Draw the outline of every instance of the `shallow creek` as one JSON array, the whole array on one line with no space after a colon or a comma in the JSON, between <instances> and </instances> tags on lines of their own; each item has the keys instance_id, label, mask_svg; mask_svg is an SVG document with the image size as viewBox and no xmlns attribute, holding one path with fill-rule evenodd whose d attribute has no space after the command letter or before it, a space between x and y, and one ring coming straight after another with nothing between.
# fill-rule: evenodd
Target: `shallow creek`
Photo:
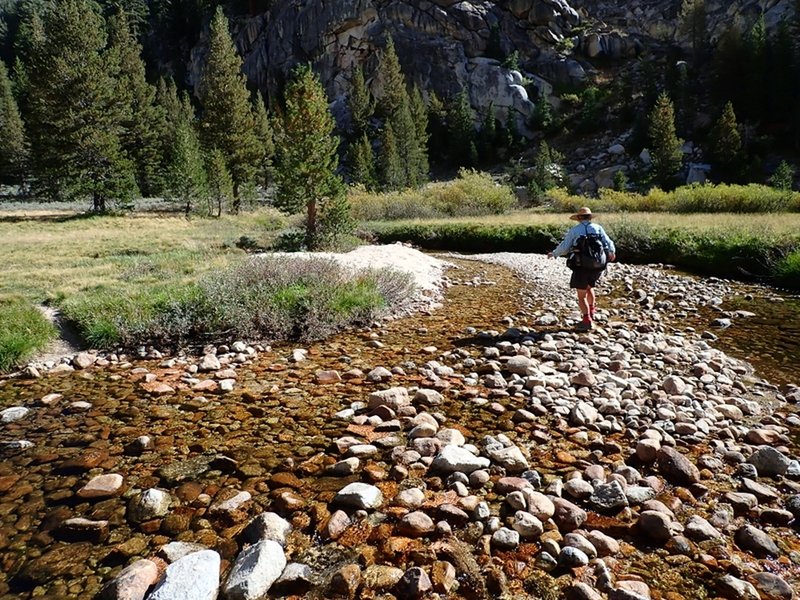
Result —
<instances>
[{"instance_id":1,"label":"shallow creek","mask_svg":"<svg viewBox=\"0 0 800 600\"><path fill-rule=\"evenodd\" d=\"M226 395L198 394L180 383L181 368L159 368L160 361L136 361L127 367L115 366L32 380L12 379L0 382L0 408L23 405L34 410L29 418L2 426L0 440L31 440L34 448L0 457L0 598L94 598L103 584L133 558L151 556L172 540L196 542L218 550L226 562L234 559L240 546L236 540L247 520L213 515L196 501L203 493L216 500L231 490L248 490L254 495L249 517L267 509L289 514L295 501L306 507L291 519L297 530L314 530L310 516L350 479L320 477L321 471L332 463L332 441L358 428L331 417L380 386L357 378L326 386L315 381L317 371L402 367L406 374L394 376L391 385L422 385L415 368L440 351L457 347L478 348L481 340L464 332L468 328L504 330L503 317L512 316L516 325L524 325L531 310L520 297L521 282L507 269L470 261L456 261L461 268L449 274L456 284L448 289L443 309L384 324L379 328L337 335L323 342L307 345L308 359L297 364L288 361L292 347L275 347L237 370L236 390ZM800 307L795 299L769 305L769 315L756 299L739 301L733 310L749 310L761 316L736 321L736 325L720 333L716 346L754 363L757 375L779 384L797 381L800 367ZM439 410L470 439L505 431L511 436L529 436L547 423L513 423L510 411L501 416L456 399L471 392L461 387ZM693 580L705 576L701 564L669 565L656 554L628 545L622 559L666 599L670 590L692 598ZM128 499L134 491L154 487L168 489L181 503L165 518L134 527L124 518ZM385 559L393 551L398 566L426 547L418 540L403 548L381 546L380 527L350 532L339 542L344 551L355 552L367 539L374 548L365 560ZM555 439L533 462L542 473L564 473L572 468L557 452L560 447L579 457L589 451L572 446L566 436L551 432ZM118 472L125 478L121 496L97 501L80 498L76 493L93 475ZM72 516L108 521L108 530L94 537L66 538L57 525ZM502 555L507 576L522 572L536 545L530 544ZM145 368L176 389L175 394L151 395L141 389ZM143 434L153 438L154 448L137 455L128 446ZM713 314L704 312L674 326L705 328ZM596 527L625 536L625 524L598 517ZM385 465L373 465L385 497L392 497L397 484L379 476ZM286 551L301 554L314 539L297 535ZM57 392L64 398L50 405L41 405L41 398ZM91 404L87 409L66 409L77 400ZM459 384L443 381L441 387Z\"/></svg>"}]
</instances>

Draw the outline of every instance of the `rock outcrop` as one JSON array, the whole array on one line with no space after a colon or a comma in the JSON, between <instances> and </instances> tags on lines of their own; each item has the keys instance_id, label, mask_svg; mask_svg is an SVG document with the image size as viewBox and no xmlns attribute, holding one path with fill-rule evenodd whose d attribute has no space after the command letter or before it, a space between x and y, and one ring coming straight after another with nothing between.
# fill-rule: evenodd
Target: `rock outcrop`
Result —
<instances>
[{"instance_id":1,"label":"rock outcrop","mask_svg":"<svg viewBox=\"0 0 800 600\"><path fill-rule=\"evenodd\" d=\"M406 76L421 89L448 99L466 88L478 120L483 118L490 105L503 123L510 112L521 134L531 135L531 119L537 99L549 97L554 83L579 84L591 78L594 60L619 61L633 59L643 51L672 41L689 46L688 38L678 25L679 3L662 0L645 0L634 3L603 0L343 0L335 2L316 0L277 1L265 14L233 18L237 46L244 59L243 69L250 81L271 97L278 93L295 65L311 63L334 102L334 114L346 123L344 98L349 89L351 66L358 64L364 68L369 86L379 98L383 90L377 73L380 51L391 34ZM732 23L748 28L762 12L769 29L792 16L792 0L709 0L705 3L709 35L713 41ZM204 37L192 52L189 67L190 83L198 83L206 49ZM522 71L506 70L499 60L517 52Z\"/></svg>"}]
</instances>

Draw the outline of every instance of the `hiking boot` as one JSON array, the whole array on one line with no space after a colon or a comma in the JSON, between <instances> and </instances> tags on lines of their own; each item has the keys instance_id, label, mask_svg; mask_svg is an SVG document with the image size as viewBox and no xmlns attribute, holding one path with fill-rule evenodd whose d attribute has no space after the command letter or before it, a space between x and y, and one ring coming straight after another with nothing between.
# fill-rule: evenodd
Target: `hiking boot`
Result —
<instances>
[{"instance_id":1,"label":"hiking boot","mask_svg":"<svg viewBox=\"0 0 800 600\"><path fill-rule=\"evenodd\" d=\"M581 331L588 331L592 329L593 325L591 320L583 320L576 325L576 330Z\"/></svg>"}]
</instances>

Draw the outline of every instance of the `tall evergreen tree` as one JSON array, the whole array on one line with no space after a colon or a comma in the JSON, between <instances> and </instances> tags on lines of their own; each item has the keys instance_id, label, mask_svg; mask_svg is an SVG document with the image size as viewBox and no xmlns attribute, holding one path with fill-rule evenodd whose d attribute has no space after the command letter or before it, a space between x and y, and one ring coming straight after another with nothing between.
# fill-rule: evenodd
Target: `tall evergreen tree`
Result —
<instances>
[{"instance_id":1,"label":"tall evergreen tree","mask_svg":"<svg viewBox=\"0 0 800 600\"><path fill-rule=\"evenodd\" d=\"M769 70L768 60L769 56L768 50L769 44L765 20L762 13L752 26L745 39L745 61L743 65L739 65L740 70L744 66L744 85L739 81L744 96L742 105L740 109L742 116L749 120L760 120L768 107L767 95L769 87L767 77Z\"/></svg>"},{"instance_id":2,"label":"tall evergreen tree","mask_svg":"<svg viewBox=\"0 0 800 600\"><path fill-rule=\"evenodd\" d=\"M743 152L741 135L732 103L727 102L721 115L714 125L710 133L708 143L709 154L714 168L722 179L737 179L743 164Z\"/></svg>"},{"instance_id":3,"label":"tall evergreen tree","mask_svg":"<svg viewBox=\"0 0 800 600\"><path fill-rule=\"evenodd\" d=\"M421 148L417 136L417 132L411 112L409 94L392 38L388 36L386 47L382 54L380 66L380 73L383 86L383 96L380 102L381 111L385 119L391 125L404 173L403 181L399 187L409 186L414 187L421 183L420 179L419 168L422 161L420 157Z\"/></svg>"},{"instance_id":4,"label":"tall evergreen tree","mask_svg":"<svg viewBox=\"0 0 800 600\"><path fill-rule=\"evenodd\" d=\"M381 131L380 140L380 147L378 155L378 177L382 189L386 191L396 190L402 188L405 176L401 158L397 147L397 143L391 123L386 123Z\"/></svg>"},{"instance_id":5,"label":"tall evergreen tree","mask_svg":"<svg viewBox=\"0 0 800 600\"><path fill-rule=\"evenodd\" d=\"M374 156L370 140L365 132L361 137L350 145L349 152L350 175L351 181L364 185L366 189L371 190L377 186Z\"/></svg>"},{"instance_id":6,"label":"tall evergreen tree","mask_svg":"<svg viewBox=\"0 0 800 600\"><path fill-rule=\"evenodd\" d=\"M25 66L28 77L27 121L32 147L32 165L37 188L53 198L91 198L94 211L105 211L111 201L129 201L136 191L132 166L121 146L122 123L127 107L118 94L118 83L112 77L114 63L109 61L104 19L97 11L97 6L88 0L64 0L49 7L42 16L41 29L33 32L31 49Z\"/></svg>"},{"instance_id":7,"label":"tall evergreen tree","mask_svg":"<svg viewBox=\"0 0 800 600\"><path fill-rule=\"evenodd\" d=\"M742 67L746 61L746 53L741 31L736 26L732 26L721 35L714 53L712 62L713 76L713 89L715 98L720 105L728 101L732 101L735 107L741 106L743 97L742 84Z\"/></svg>"},{"instance_id":8,"label":"tall evergreen tree","mask_svg":"<svg viewBox=\"0 0 800 600\"><path fill-rule=\"evenodd\" d=\"M175 197L184 205L187 217L193 210L197 210L197 204L203 199L207 197L207 179L202 151L197 134L191 122L184 121L177 125L171 170L171 190Z\"/></svg>"},{"instance_id":9,"label":"tall evergreen tree","mask_svg":"<svg viewBox=\"0 0 800 600\"><path fill-rule=\"evenodd\" d=\"M347 98L347 104L350 112L352 123L352 139L357 140L361 138L362 134L367 133L370 120L374 112L374 101L364 79L363 68L359 65L354 65L351 74L351 82L350 93Z\"/></svg>"},{"instance_id":10,"label":"tall evergreen tree","mask_svg":"<svg viewBox=\"0 0 800 600\"><path fill-rule=\"evenodd\" d=\"M447 117L445 105L435 92L431 91L428 100L428 125L427 129L429 144L429 155L433 160L438 162L447 154L449 143L447 128Z\"/></svg>"},{"instance_id":11,"label":"tall evergreen tree","mask_svg":"<svg viewBox=\"0 0 800 600\"><path fill-rule=\"evenodd\" d=\"M428 110L418 86L414 85L409 96L410 102L410 110L415 129L417 146L416 179L419 184L425 183L428 179L429 172L430 168L428 154Z\"/></svg>"},{"instance_id":12,"label":"tall evergreen tree","mask_svg":"<svg viewBox=\"0 0 800 600\"><path fill-rule=\"evenodd\" d=\"M474 113L469 101L467 90L462 90L458 95L447 112L448 131L451 145L450 154L451 162L456 166L476 166L472 150L476 145L476 133L474 125Z\"/></svg>"},{"instance_id":13,"label":"tall evergreen tree","mask_svg":"<svg viewBox=\"0 0 800 600\"><path fill-rule=\"evenodd\" d=\"M311 249L316 249L348 227L349 222L344 184L336 172L338 160L337 151L339 140L334 134L335 122L328 108L328 102L324 89L309 66L297 68L286 90L286 106L277 146L279 159L276 174L277 191L275 201L277 207L290 214L306 210L306 246Z\"/></svg>"},{"instance_id":14,"label":"tall evergreen tree","mask_svg":"<svg viewBox=\"0 0 800 600\"><path fill-rule=\"evenodd\" d=\"M156 87L155 106L155 120L153 128L158 144L158 154L162 157L162 161L157 170L157 185L161 193L170 193L172 175L170 171L175 158L174 153L176 146L178 125L185 122L194 122L195 118L194 110L188 97L180 98L174 81L170 78L160 77Z\"/></svg>"},{"instance_id":15,"label":"tall evergreen tree","mask_svg":"<svg viewBox=\"0 0 800 600\"><path fill-rule=\"evenodd\" d=\"M214 216L219 217L225 212L231 209L229 207L233 200L233 182L224 157L219 149L213 149L210 153L207 162L208 212L209 216Z\"/></svg>"},{"instance_id":16,"label":"tall evergreen tree","mask_svg":"<svg viewBox=\"0 0 800 600\"><path fill-rule=\"evenodd\" d=\"M223 153L234 184L233 211L237 212L241 205L242 195L247 186L252 183L263 158L263 148L256 134L256 124L245 77L241 72L242 61L235 48L228 27L228 21L223 12L222 7L218 7L211 23L208 51L200 85L200 97L203 108L201 127L201 138L206 149L218 149Z\"/></svg>"},{"instance_id":17,"label":"tall evergreen tree","mask_svg":"<svg viewBox=\"0 0 800 600\"><path fill-rule=\"evenodd\" d=\"M701 64L705 55L706 47L708 42L707 15L705 0L683 0L680 9L678 17L679 21L679 31L688 38L691 46L694 65L696 68Z\"/></svg>"},{"instance_id":18,"label":"tall evergreen tree","mask_svg":"<svg viewBox=\"0 0 800 600\"><path fill-rule=\"evenodd\" d=\"M497 144L498 140L495 111L493 103L489 104L478 135L478 149L480 159L485 162L491 162L497 157Z\"/></svg>"},{"instance_id":19,"label":"tall evergreen tree","mask_svg":"<svg viewBox=\"0 0 800 600\"><path fill-rule=\"evenodd\" d=\"M142 194L153 195L162 191L159 171L164 159L158 137L157 123L159 119L158 109L155 103L156 89L146 81L144 62L141 57L141 47L136 40L131 29L126 13L119 12L109 18L110 32L110 60L117 71L116 76L118 96L127 106L123 116L121 137L122 147L134 164L136 181Z\"/></svg>"},{"instance_id":20,"label":"tall evergreen tree","mask_svg":"<svg viewBox=\"0 0 800 600\"><path fill-rule=\"evenodd\" d=\"M262 149L261 154L261 159L257 174L257 178L260 184L265 188L269 185L271 178L272 164L275 153L274 135L270 117L261 93L257 93L254 102L254 115L256 126L256 133Z\"/></svg>"},{"instance_id":21,"label":"tall evergreen tree","mask_svg":"<svg viewBox=\"0 0 800 600\"><path fill-rule=\"evenodd\" d=\"M15 100L5 64L0 60L0 182L20 184L23 180L28 154L24 125Z\"/></svg>"},{"instance_id":22,"label":"tall evergreen tree","mask_svg":"<svg viewBox=\"0 0 800 600\"><path fill-rule=\"evenodd\" d=\"M667 95L662 93L649 115L649 130L650 152L652 163L652 173L657 183L663 187L671 186L682 162L682 140L676 136L674 109L672 102Z\"/></svg>"}]
</instances>

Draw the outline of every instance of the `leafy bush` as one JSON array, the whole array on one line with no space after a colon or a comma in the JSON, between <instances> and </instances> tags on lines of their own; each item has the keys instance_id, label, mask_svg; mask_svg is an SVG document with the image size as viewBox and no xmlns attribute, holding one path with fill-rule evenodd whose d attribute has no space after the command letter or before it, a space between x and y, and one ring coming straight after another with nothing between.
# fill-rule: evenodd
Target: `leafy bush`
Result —
<instances>
[{"instance_id":1,"label":"leafy bush","mask_svg":"<svg viewBox=\"0 0 800 600\"><path fill-rule=\"evenodd\" d=\"M107 347L119 344L128 347L151 342L169 345L235 338L276 340L295 339L303 340L319 339L343 328L372 320L388 308L396 306L408 297L412 289L411 279L406 274L387 270L350 273L331 260L281 256L255 257L207 277L197 284L159 288L133 297L104 292L64 301L63 312L79 326L81 332L94 347Z\"/></svg>"},{"instance_id":2,"label":"leafy bush","mask_svg":"<svg viewBox=\"0 0 800 600\"><path fill-rule=\"evenodd\" d=\"M564 231L564 227L548 225L537 226L529 225L490 225L454 223L437 225L424 224L416 225L383 225L374 227L374 236L379 243L408 242L429 249L469 252L494 252L505 251L528 252L545 252L551 250L559 241Z\"/></svg>"},{"instance_id":3,"label":"leafy bush","mask_svg":"<svg viewBox=\"0 0 800 600\"><path fill-rule=\"evenodd\" d=\"M15 298L0 301L0 372L8 371L30 357L34 352L43 348L56 334L55 328L36 307L24 300Z\"/></svg>"},{"instance_id":4,"label":"leafy bush","mask_svg":"<svg viewBox=\"0 0 800 600\"><path fill-rule=\"evenodd\" d=\"M788 253L783 257L778 260L775 266L775 271L777 282L787 288L796 289L800 288L800 253L800 249L796 249L792 252Z\"/></svg>"},{"instance_id":5,"label":"leafy bush","mask_svg":"<svg viewBox=\"0 0 800 600\"><path fill-rule=\"evenodd\" d=\"M516 204L516 199L509 188L498 184L487 174L468 169L461 169L457 179L447 182L430 184L419 190L409 190L377 194L368 193L361 188L351 188L350 198L353 214L357 219L372 221L417 218L432 218L444 216L476 216L506 212Z\"/></svg>"}]
</instances>

